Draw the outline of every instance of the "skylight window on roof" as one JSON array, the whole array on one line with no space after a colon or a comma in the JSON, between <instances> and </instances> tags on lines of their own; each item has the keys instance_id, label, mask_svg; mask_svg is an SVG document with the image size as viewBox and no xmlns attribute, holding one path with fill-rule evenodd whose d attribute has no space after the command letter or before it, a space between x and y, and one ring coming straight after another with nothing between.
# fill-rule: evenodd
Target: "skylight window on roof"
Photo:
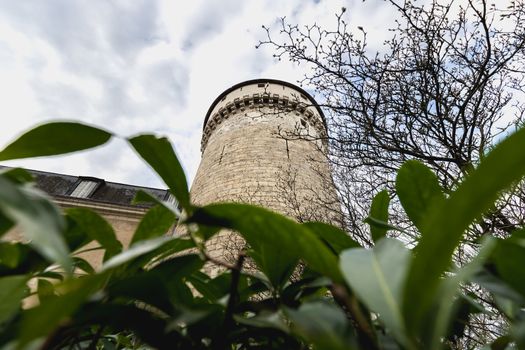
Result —
<instances>
[{"instance_id":1,"label":"skylight window on roof","mask_svg":"<svg viewBox=\"0 0 525 350\"><path fill-rule=\"evenodd\" d=\"M99 182L90 180L82 180L70 195L71 197L82 198L88 198L91 196L98 186Z\"/></svg>"}]
</instances>

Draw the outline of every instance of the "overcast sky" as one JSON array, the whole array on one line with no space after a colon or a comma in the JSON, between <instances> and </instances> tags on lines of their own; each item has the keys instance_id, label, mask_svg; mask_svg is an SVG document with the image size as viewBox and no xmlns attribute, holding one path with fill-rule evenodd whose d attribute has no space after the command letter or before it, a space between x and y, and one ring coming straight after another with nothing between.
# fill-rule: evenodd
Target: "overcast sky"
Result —
<instances>
[{"instance_id":1,"label":"overcast sky","mask_svg":"<svg viewBox=\"0 0 525 350\"><path fill-rule=\"evenodd\" d=\"M264 35L261 25L276 26L278 17L285 16L292 22L303 24L319 23L329 26L335 23L335 14L344 5L348 10L346 14L353 29L362 26L370 32L369 38L378 42L391 15L391 9L385 9L381 0L360 1L254 0L198 0L186 1L122 0L0 0L0 110L1 116L0 149L22 132L37 124L50 120L77 120L104 128L126 137L146 131L167 136L174 145L191 183L200 161L200 142L203 119L209 106L222 91L241 81L258 78L272 78L296 82L304 73L304 68L274 61L270 48L255 49L255 45ZM115 140L96 150L58 157L6 162L2 164L76 175L95 176L110 181L129 183L146 186L165 187L122 140Z\"/></svg>"}]
</instances>

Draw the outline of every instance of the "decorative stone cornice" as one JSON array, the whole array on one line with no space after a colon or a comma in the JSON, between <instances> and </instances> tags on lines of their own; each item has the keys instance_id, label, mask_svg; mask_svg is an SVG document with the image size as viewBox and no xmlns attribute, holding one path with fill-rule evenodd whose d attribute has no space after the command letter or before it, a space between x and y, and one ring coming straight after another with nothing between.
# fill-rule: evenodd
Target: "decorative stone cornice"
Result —
<instances>
[{"instance_id":1,"label":"decorative stone cornice","mask_svg":"<svg viewBox=\"0 0 525 350\"><path fill-rule=\"evenodd\" d=\"M124 219L140 220L149 208L126 205L122 205L80 198L76 198L67 196L53 196L53 201L63 209L74 208L85 208L93 210L103 215L117 216L118 217Z\"/></svg>"},{"instance_id":2,"label":"decorative stone cornice","mask_svg":"<svg viewBox=\"0 0 525 350\"><path fill-rule=\"evenodd\" d=\"M209 139L211 135L218 126L232 115L263 107L275 108L275 112L265 112L269 114L292 113L296 115L304 115L306 121L310 126L314 127L319 135L326 135L325 127L321 118L317 113L313 112L311 106L298 100L297 98L284 95L265 93L256 93L249 95L245 95L241 98L237 97L230 101L226 101L207 121L203 131L203 135L201 141L201 152L204 152Z\"/></svg>"}]
</instances>

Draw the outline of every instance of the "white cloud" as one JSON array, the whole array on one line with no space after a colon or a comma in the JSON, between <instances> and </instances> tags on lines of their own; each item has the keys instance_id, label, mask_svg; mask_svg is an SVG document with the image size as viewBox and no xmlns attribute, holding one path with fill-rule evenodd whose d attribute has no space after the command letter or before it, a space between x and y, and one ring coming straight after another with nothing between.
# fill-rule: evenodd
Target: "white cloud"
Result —
<instances>
[{"instance_id":1,"label":"white cloud","mask_svg":"<svg viewBox=\"0 0 525 350\"><path fill-rule=\"evenodd\" d=\"M264 34L261 25L274 23L277 17L286 16L293 22L332 25L335 14L346 2L337 0L317 1L240 1L198 0L187 2L165 0L117 1L87 0L27 1L0 2L0 108L3 124L0 140L0 148L22 131L47 119L64 118L95 124L124 136L145 132L156 132L170 137L191 181L200 160L200 139L203 120L209 105L224 89L243 80L266 77L294 82L302 77L304 67L295 67L286 62L276 63L268 46L257 50L255 46ZM79 175L91 175L113 181L155 186L164 186L126 145L124 141L118 140L95 151L60 157L10 162L5 164ZM351 18L362 25L384 20L389 14L375 9L373 14L355 6Z\"/></svg>"}]
</instances>

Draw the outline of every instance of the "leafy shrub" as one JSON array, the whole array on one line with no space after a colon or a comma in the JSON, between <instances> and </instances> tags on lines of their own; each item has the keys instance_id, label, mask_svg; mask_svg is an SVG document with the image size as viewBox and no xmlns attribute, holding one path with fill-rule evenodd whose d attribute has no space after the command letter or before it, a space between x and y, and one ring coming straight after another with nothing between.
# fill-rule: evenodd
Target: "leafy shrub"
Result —
<instances>
[{"instance_id":1,"label":"leafy shrub","mask_svg":"<svg viewBox=\"0 0 525 350\"><path fill-rule=\"evenodd\" d=\"M30 174L22 169L10 169L0 173L0 237L16 224L21 227L28 243L0 242L0 346L9 349L308 349L435 349L453 347L461 337L471 314L489 312L476 299L477 295L464 294L460 286L476 284L490 300L493 308L503 314L509 327L490 347L499 349L525 347L525 230L516 231L507 239L486 238L479 242L479 251L467 266L454 267L452 256L466 229L488 211L501 193L525 175L525 129L521 129L500 143L455 191L447 195L443 194L433 173L418 161L408 161L399 170L396 183L397 194L407 214L420 232L416 246L410 250L402 242L386 236L388 230L397 229L388 224L388 199L382 191L374 198L368 219L375 245L372 249L362 248L344 232L330 225L312 222L302 224L260 207L233 203L213 204L198 208L191 203L184 173L168 140L144 134L126 140L163 180L182 205L185 215L181 223L189 234L171 237L163 234L181 216L176 208L140 192L137 199L155 201L138 226L129 248L123 249L110 225L99 215L86 209L59 210L48 197L34 188ZM77 123L57 122L39 126L29 131L0 152L0 160L61 154L99 146L115 136L103 130ZM250 249L247 253L257 264L259 272L242 270L244 255L214 279L202 272L203 264L210 261L203 244L221 228L234 229L249 243ZM77 255L91 241L97 241L104 253L104 265L97 271ZM289 277L299 262L305 264L300 277L292 281ZM21 307L24 299L37 295L39 303L31 307Z\"/></svg>"}]
</instances>

